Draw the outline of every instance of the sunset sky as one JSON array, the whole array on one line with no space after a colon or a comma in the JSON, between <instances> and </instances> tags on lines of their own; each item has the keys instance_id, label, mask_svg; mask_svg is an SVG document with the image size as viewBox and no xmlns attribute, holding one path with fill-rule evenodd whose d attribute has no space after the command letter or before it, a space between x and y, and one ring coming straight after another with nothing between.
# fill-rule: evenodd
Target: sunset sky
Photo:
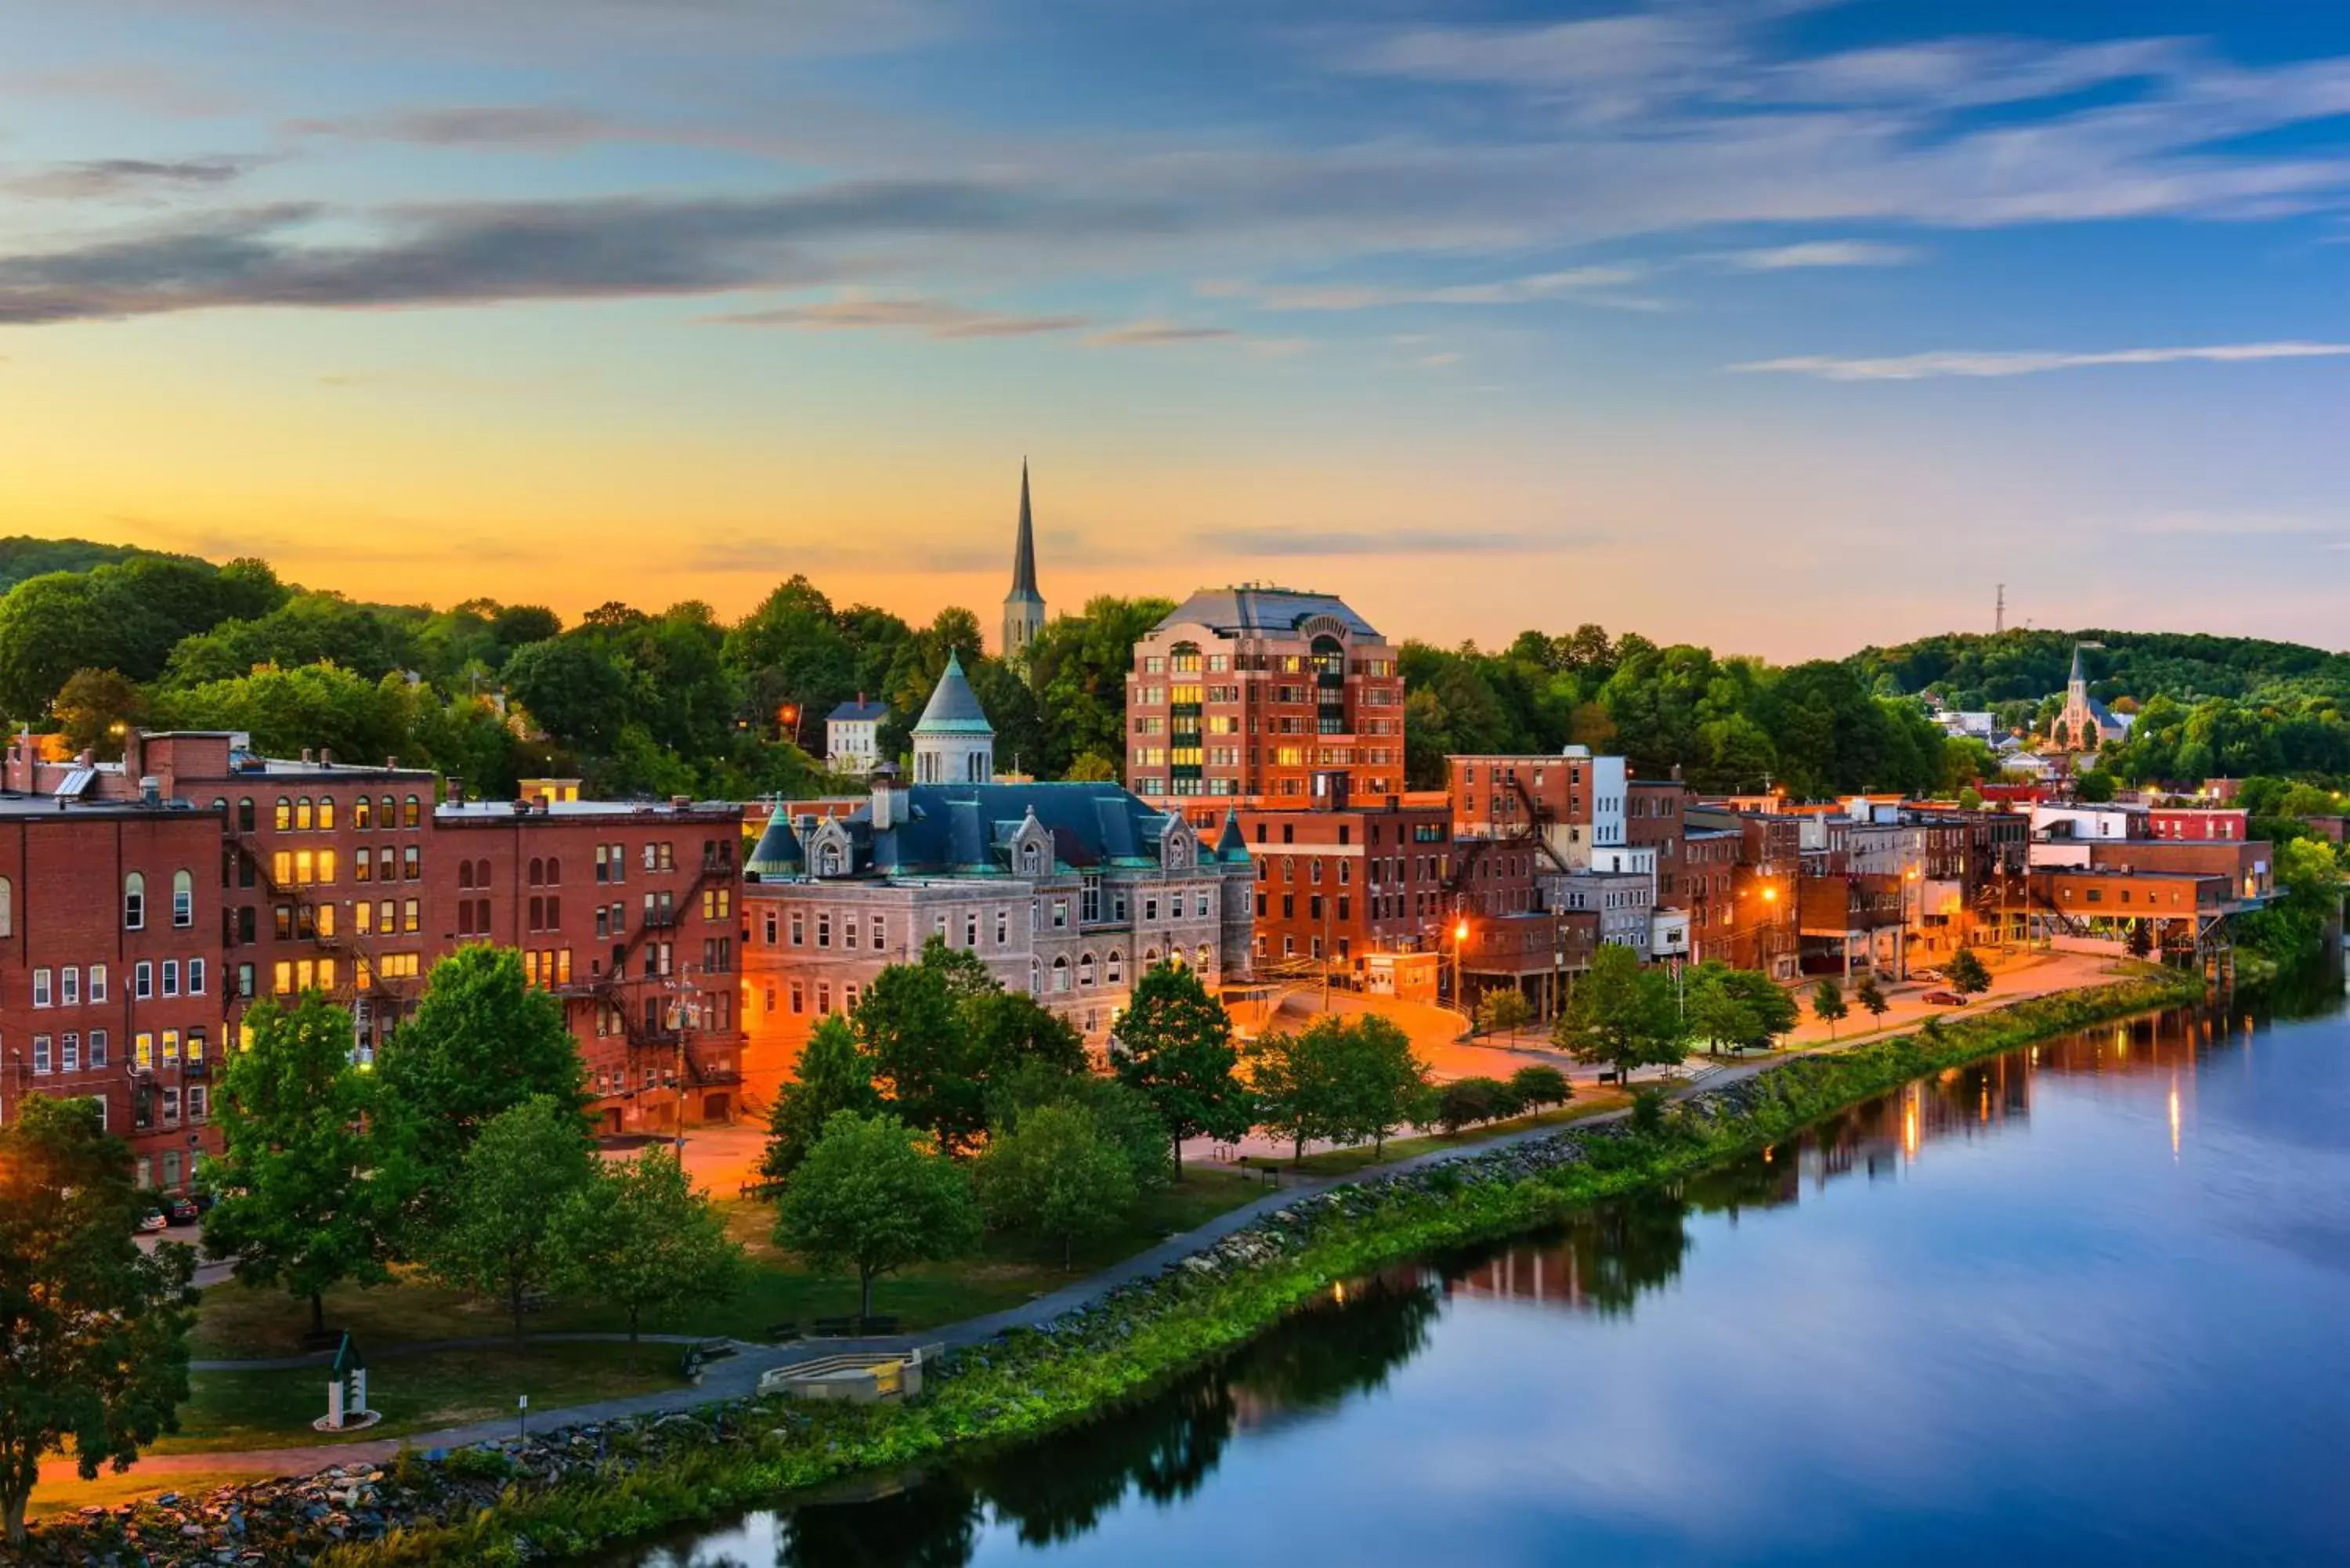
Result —
<instances>
[{"instance_id":1,"label":"sunset sky","mask_svg":"<svg viewBox=\"0 0 2350 1568\"><path fill-rule=\"evenodd\" d=\"M0 529L272 557L288 577L370 598L660 604L698 597L733 616L790 572L917 618L960 601L992 628L1005 582L1022 456L1034 462L1045 593L1053 606L1253 577L1340 592L1389 635L1491 641L1585 621L1782 657L1989 624L1999 582L2014 622L2235 631L2350 645L2350 6L2293 3L1715 0L1539 7L1385 0L1240 4L1125 0L0 0Z\"/></svg>"}]
</instances>

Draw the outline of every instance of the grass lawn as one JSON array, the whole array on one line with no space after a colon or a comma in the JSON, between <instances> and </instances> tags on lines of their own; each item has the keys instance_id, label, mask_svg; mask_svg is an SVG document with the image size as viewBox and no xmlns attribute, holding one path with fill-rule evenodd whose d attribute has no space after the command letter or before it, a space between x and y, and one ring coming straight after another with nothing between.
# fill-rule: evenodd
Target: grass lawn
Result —
<instances>
[{"instance_id":1,"label":"grass lawn","mask_svg":"<svg viewBox=\"0 0 2350 1568\"><path fill-rule=\"evenodd\" d=\"M1122 1229L1078 1254L1074 1270L1061 1270L1057 1250L1018 1236L991 1237L978 1253L948 1262L920 1265L877 1282L874 1307L912 1331L996 1311L1050 1292L1261 1195L1263 1185L1231 1168L1191 1167L1181 1182L1146 1198ZM693 1312L678 1323L646 1323L645 1330L760 1339L771 1324L853 1314L858 1307L855 1278L809 1274L772 1243L773 1207L747 1199L719 1199L731 1233L746 1247L753 1265L745 1289L731 1303ZM501 1307L410 1275L376 1289L338 1288L327 1295L327 1321L353 1334L365 1351L399 1344L502 1335L509 1323ZM244 1359L300 1354L308 1323L307 1304L282 1292L256 1291L228 1282L203 1292L192 1351L197 1359ZM590 1297L558 1301L526 1320L532 1333L623 1331L623 1318ZM239 1377L291 1376L317 1381L306 1370L296 1374L235 1374ZM211 1423L191 1417L190 1425L202 1430Z\"/></svg>"},{"instance_id":2,"label":"grass lawn","mask_svg":"<svg viewBox=\"0 0 2350 1568\"><path fill-rule=\"evenodd\" d=\"M316 1432L309 1424L326 1410L324 1370L192 1373L191 1399L181 1407L182 1434L158 1441L154 1453L194 1453L375 1439L513 1416L516 1395L528 1394L534 1409L552 1409L679 1386L675 1346L639 1346L634 1371L629 1368L627 1345L597 1343L457 1350L374 1359L369 1366L369 1404L386 1417L373 1428L340 1436Z\"/></svg>"},{"instance_id":3,"label":"grass lawn","mask_svg":"<svg viewBox=\"0 0 2350 1568\"><path fill-rule=\"evenodd\" d=\"M1369 1166L1436 1150L1476 1146L1500 1134L1564 1124L1627 1107L1632 1103L1629 1095L1613 1089L1584 1093L1566 1106L1529 1116L1486 1124L1453 1135L1439 1134L1388 1140L1384 1150L1377 1153L1367 1145L1306 1155L1301 1163L1278 1161L1279 1169L1321 1176L1347 1175Z\"/></svg>"}]
</instances>

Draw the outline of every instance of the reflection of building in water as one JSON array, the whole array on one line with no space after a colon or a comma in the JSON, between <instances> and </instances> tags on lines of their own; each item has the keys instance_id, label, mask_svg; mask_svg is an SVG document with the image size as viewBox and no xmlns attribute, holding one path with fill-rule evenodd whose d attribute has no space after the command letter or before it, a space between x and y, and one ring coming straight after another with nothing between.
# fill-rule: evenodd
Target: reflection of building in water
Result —
<instances>
[{"instance_id":1,"label":"reflection of building in water","mask_svg":"<svg viewBox=\"0 0 2350 1568\"><path fill-rule=\"evenodd\" d=\"M1628 1311L1640 1294L1664 1287L1677 1278L1690 1244L1685 1225L1690 1200L1674 1192L1649 1192L1614 1200L1576 1215L1548 1234L1474 1257L1444 1270L1447 1293L1455 1297L1515 1300L1610 1314Z\"/></svg>"}]
</instances>

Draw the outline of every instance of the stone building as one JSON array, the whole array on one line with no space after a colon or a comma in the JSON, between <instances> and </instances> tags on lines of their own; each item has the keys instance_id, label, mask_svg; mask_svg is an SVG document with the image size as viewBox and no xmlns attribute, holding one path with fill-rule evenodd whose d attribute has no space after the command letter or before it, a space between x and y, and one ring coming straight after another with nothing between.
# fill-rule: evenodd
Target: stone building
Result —
<instances>
[{"instance_id":1,"label":"stone building","mask_svg":"<svg viewBox=\"0 0 2350 1568\"><path fill-rule=\"evenodd\" d=\"M1211 842L1177 814L1160 811L1113 783L993 783L986 765L993 736L958 665L951 662L914 733L915 782L907 784L887 764L876 770L868 804L844 816L802 818L780 809L745 865L745 1024L756 1050L795 1051L821 1015L849 1011L885 966L914 960L931 937L977 956L1005 988L1029 992L1103 1048L1139 973L1169 960L1192 966L1211 989L1249 975L1254 869L1235 818Z\"/></svg>"}]
</instances>

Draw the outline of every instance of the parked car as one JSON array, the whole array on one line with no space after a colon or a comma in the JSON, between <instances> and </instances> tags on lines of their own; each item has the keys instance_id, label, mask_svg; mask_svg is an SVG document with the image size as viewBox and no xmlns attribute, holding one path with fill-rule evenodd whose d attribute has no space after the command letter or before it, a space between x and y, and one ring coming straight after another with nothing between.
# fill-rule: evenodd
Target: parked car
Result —
<instances>
[{"instance_id":1,"label":"parked car","mask_svg":"<svg viewBox=\"0 0 2350 1568\"><path fill-rule=\"evenodd\" d=\"M1930 968L1913 968L1908 972L1908 977L1911 981L1926 982L1938 982L1945 979L1939 969Z\"/></svg>"},{"instance_id":2,"label":"parked car","mask_svg":"<svg viewBox=\"0 0 2350 1568\"><path fill-rule=\"evenodd\" d=\"M1927 992L1923 999L1928 1004L1942 1006L1961 1007L1968 1005L1968 998L1955 992L1945 990L1938 990Z\"/></svg>"},{"instance_id":3,"label":"parked car","mask_svg":"<svg viewBox=\"0 0 2350 1568\"><path fill-rule=\"evenodd\" d=\"M186 1196L174 1196L165 1203L164 1212L171 1226L191 1225L198 1222L203 1209L195 1199Z\"/></svg>"},{"instance_id":4,"label":"parked car","mask_svg":"<svg viewBox=\"0 0 2350 1568\"><path fill-rule=\"evenodd\" d=\"M141 1211L136 1223L136 1228L140 1232L146 1233L161 1231L167 1228L170 1221L163 1209L160 1207L151 1207Z\"/></svg>"}]
</instances>

